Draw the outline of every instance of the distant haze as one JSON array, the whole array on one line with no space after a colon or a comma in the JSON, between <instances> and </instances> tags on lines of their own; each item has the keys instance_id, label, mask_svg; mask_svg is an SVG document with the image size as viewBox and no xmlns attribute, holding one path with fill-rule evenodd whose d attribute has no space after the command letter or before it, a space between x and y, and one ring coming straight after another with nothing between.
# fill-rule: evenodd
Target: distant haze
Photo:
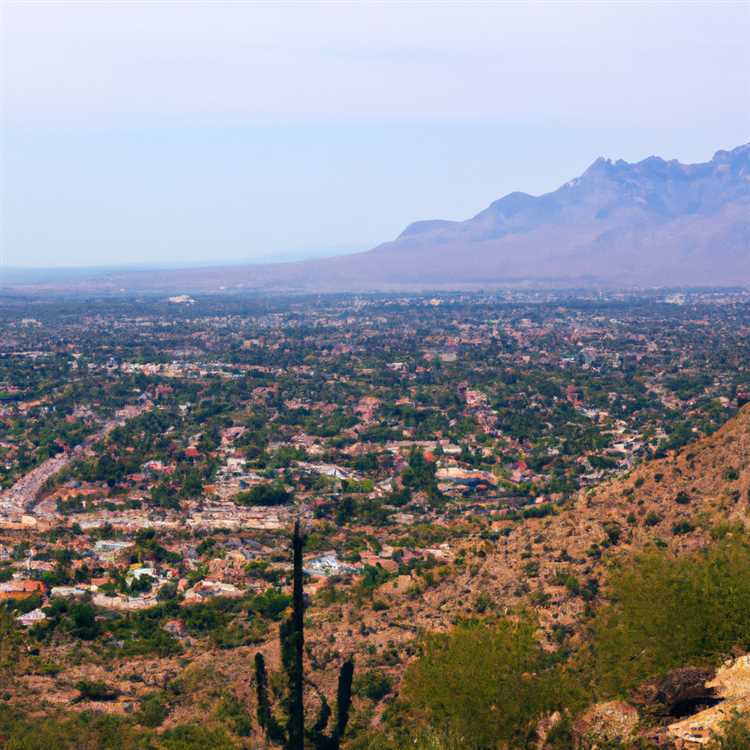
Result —
<instances>
[{"instance_id":1,"label":"distant haze","mask_svg":"<svg viewBox=\"0 0 750 750\"><path fill-rule=\"evenodd\" d=\"M362 250L395 237L417 217L461 220L510 191L545 194L584 170L599 155L636 162L652 154L685 162L707 162L718 148L729 149L750 140L750 3L405 3L275 3L59 2L6 2L2 9L2 121L0 207L0 263L5 266L32 267L149 264L241 263L333 255Z\"/></svg>"},{"instance_id":2,"label":"distant haze","mask_svg":"<svg viewBox=\"0 0 750 750\"><path fill-rule=\"evenodd\" d=\"M410 224L394 239L365 252L294 262L220 266L216 263L197 268L103 269L36 271L32 269L6 271L1 287L22 287L29 291L71 291L103 293L163 292L334 291L457 289L504 287L727 287L750 286L750 143L728 150L719 150L708 163L686 164L653 156L637 163L599 158L590 167L552 192L537 197L521 192L508 193L466 221L422 220Z\"/></svg>"}]
</instances>

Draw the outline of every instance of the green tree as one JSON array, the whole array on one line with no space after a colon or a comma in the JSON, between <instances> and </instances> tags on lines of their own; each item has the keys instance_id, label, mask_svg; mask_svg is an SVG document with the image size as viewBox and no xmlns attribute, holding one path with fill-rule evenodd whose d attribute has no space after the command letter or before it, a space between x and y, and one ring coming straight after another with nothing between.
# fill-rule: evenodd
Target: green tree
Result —
<instances>
[{"instance_id":1,"label":"green tree","mask_svg":"<svg viewBox=\"0 0 750 750\"><path fill-rule=\"evenodd\" d=\"M11 613L6 606L1 606L0 611L0 689L4 689L8 685L12 683L14 670L18 667L23 642L23 638Z\"/></svg>"},{"instance_id":2,"label":"green tree","mask_svg":"<svg viewBox=\"0 0 750 750\"><path fill-rule=\"evenodd\" d=\"M236 504L251 506L257 505L264 506L270 506L288 504L292 498L292 494L285 490L283 486L278 484L262 484L254 487L248 491L242 492L235 496L234 500Z\"/></svg>"}]
</instances>

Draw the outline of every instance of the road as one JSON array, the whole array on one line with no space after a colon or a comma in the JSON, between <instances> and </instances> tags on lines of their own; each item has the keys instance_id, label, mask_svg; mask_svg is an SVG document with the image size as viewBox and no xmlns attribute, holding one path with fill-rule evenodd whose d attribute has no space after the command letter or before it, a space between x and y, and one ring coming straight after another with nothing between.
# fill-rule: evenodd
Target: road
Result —
<instances>
[{"instance_id":1,"label":"road","mask_svg":"<svg viewBox=\"0 0 750 750\"><path fill-rule=\"evenodd\" d=\"M123 425L127 419L117 418L106 421L98 431L90 435L80 444L74 447L71 451L56 455L46 460L32 469L16 481L16 483L0 495L0 514L5 516L18 515L31 511L38 500L42 489L49 479L69 465L90 447L104 438L117 427ZM137 416L148 408L140 405L137 413L131 413L130 418Z\"/></svg>"}]
</instances>

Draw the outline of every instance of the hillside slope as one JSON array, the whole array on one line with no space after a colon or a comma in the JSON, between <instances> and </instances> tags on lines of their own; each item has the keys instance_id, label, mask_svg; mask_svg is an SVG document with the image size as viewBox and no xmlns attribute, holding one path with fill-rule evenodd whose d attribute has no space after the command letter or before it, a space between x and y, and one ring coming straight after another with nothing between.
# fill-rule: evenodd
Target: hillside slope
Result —
<instances>
[{"instance_id":1,"label":"hillside slope","mask_svg":"<svg viewBox=\"0 0 750 750\"><path fill-rule=\"evenodd\" d=\"M339 654L355 653L362 664L391 649L407 654L419 632L446 629L461 618L503 613L531 606L553 645L555 629L561 626L575 633L587 606L586 598L560 584L562 574L575 577L585 586L604 589L608 572L621 560L639 551L665 546L679 554L703 548L717 536L746 525L750 512L750 404L712 435L695 441L677 454L643 464L628 476L613 480L580 495L575 502L555 515L537 519L493 521L492 526L500 535L496 541L488 540L485 526L454 543L454 562L431 570L428 574L388 583L375 592L374 600L387 604L387 609L353 602L313 607L310 611L311 623L309 644L315 661L326 664L333 642ZM391 673L398 680L404 662L393 665Z\"/></svg>"},{"instance_id":2,"label":"hillside slope","mask_svg":"<svg viewBox=\"0 0 750 750\"><path fill-rule=\"evenodd\" d=\"M389 581L375 590L373 599L356 599L351 591L324 599L314 594L307 615L306 651L317 684L329 693L335 690L336 672L343 656L354 654L360 672L377 666L398 686L420 632L446 629L462 618L506 613L529 607L535 611L553 649L556 632L565 631L576 641L587 605L584 588L593 595L606 584L607 574L617 562L637 551L666 546L677 553L700 549L721 535L732 534L746 525L750 508L750 404L714 434L691 443L677 454L643 464L630 474L585 492L557 514L537 519L480 521L475 525L461 521L450 541L452 560L431 569ZM86 664L68 663L61 650L56 660L68 665L51 674L27 673L14 683L15 701L20 707L48 710L56 706L77 710L100 709L102 704L73 703L80 679L100 680L116 687L130 700L171 683L180 685L179 699L174 700L167 726L194 720L197 705L216 711L230 691L253 711L252 658L259 647L275 668L281 656L273 632L264 645L222 649L186 639L184 655L163 658L135 656L117 661ZM561 576L573 576L582 583L581 592L560 584ZM105 706L112 713L124 713L125 703Z\"/></svg>"},{"instance_id":3,"label":"hillside slope","mask_svg":"<svg viewBox=\"0 0 750 750\"><path fill-rule=\"evenodd\" d=\"M643 464L626 477L612 480L580 495L573 506L552 517L526 520L521 524L498 523L497 527L509 526L512 532L498 542L497 555L488 555L478 574L467 578L463 594L469 600L483 590L503 602L518 601L519 582L526 582L529 588L546 592L551 598L538 608L543 623L573 621L583 608L583 602L554 584L555 576L561 572L602 580L612 563L631 552L666 545L677 554L709 545L713 535L734 524L745 525L750 511L750 410L746 407L715 433L690 444L677 454ZM531 561L537 564L539 571L530 577L527 572ZM452 600L448 598L441 606L449 605Z\"/></svg>"}]
</instances>

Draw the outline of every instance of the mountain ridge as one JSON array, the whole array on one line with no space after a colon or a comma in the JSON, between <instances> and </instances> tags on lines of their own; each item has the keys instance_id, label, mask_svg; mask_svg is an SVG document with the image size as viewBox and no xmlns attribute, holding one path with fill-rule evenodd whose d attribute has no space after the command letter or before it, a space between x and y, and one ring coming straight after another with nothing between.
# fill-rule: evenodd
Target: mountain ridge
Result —
<instances>
[{"instance_id":1,"label":"mountain ridge","mask_svg":"<svg viewBox=\"0 0 750 750\"><path fill-rule=\"evenodd\" d=\"M570 194L577 205L593 190L611 186L608 182L618 182L622 190L620 197L643 201L650 208L672 215L679 215L681 208L683 213L694 213L704 208L704 213L719 207L716 198L725 196L706 195L706 190L694 190L675 196L675 186L691 187L690 183L728 171L730 176L739 178L729 198L750 198L750 143L733 149L717 151L709 162L694 164L683 164L676 160L668 161L653 155L635 163L598 157L579 177L574 178L555 190L538 196L516 191L499 198L477 214L465 221L451 222L438 219L415 222L407 226L397 239L438 231L470 227L478 222L486 225L488 220L501 218L507 221L522 212L531 210L544 217L544 212L559 212L562 204ZM673 180L676 185L653 184L658 180ZM663 196L656 192L660 186L672 188ZM709 205L702 206L698 201L698 197L710 200ZM605 213L600 207L596 218L605 218ZM508 227L498 226L500 232Z\"/></svg>"},{"instance_id":2,"label":"mountain ridge","mask_svg":"<svg viewBox=\"0 0 750 750\"><path fill-rule=\"evenodd\" d=\"M508 286L613 287L741 286L750 283L750 142L729 150L718 150L709 162L687 164L652 155L635 163L598 157L583 173L550 192L537 196L521 192L508 193L465 221L430 219L409 223L398 236L365 252L293 262L165 270L99 272L75 283L85 290L234 291L261 290L353 291L382 289L477 288Z\"/></svg>"}]
</instances>

